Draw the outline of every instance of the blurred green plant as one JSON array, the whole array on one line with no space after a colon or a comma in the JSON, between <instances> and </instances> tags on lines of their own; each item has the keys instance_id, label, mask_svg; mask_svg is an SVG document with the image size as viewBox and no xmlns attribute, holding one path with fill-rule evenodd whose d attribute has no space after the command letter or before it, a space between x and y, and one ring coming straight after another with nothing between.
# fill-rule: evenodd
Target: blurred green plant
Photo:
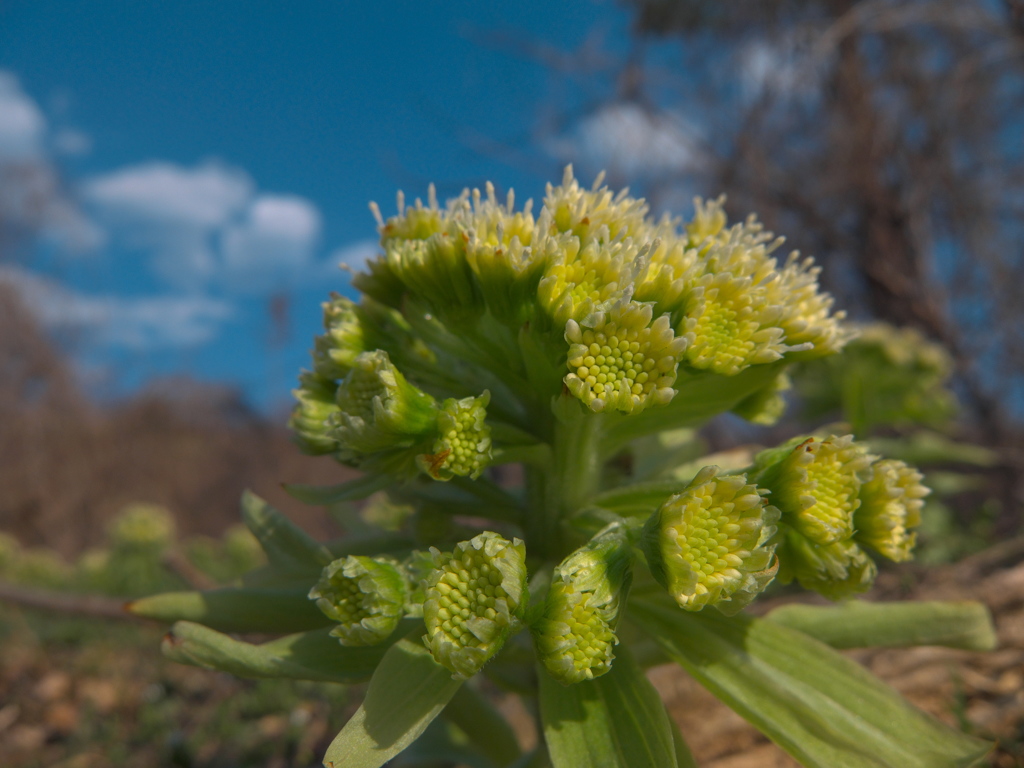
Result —
<instances>
[{"instance_id":1,"label":"blurred green plant","mask_svg":"<svg viewBox=\"0 0 1024 768\"><path fill-rule=\"evenodd\" d=\"M108 525L105 546L85 551L75 562L69 562L54 551L41 548L25 548L13 537L0 533L0 580L29 587L96 593L120 597L137 597L187 587L189 582L172 566L175 555L183 558L185 565L213 583L226 584L234 581L266 562L257 540L245 525L232 526L220 539L201 536L178 540L173 517L164 507L148 504L132 504L123 509Z\"/></svg>"},{"instance_id":2,"label":"blurred green plant","mask_svg":"<svg viewBox=\"0 0 1024 768\"><path fill-rule=\"evenodd\" d=\"M986 609L973 604L809 607L776 621L741 612L772 580L793 581L836 600L870 589L878 558L909 558L926 490L917 471L897 458L881 459L851 435L804 436L751 457L701 457L688 431L729 410L761 423L781 417L790 364L835 355L853 336L819 286L812 259L773 256L782 242L752 218L729 226L720 201L698 202L694 220L652 219L643 201L601 187L581 188L569 170L538 211L497 200L491 185L439 206L433 193L385 221L376 209L383 253L353 278L360 302L335 295L324 305L325 332L314 344L313 369L301 375L292 425L301 448L363 470L361 478L330 487L290 486L295 498L332 508L358 535L319 544L252 493L243 498L242 515L268 560L233 587L155 595L130 604L137 615L175 622L162 647L171 659L241 675L368 683L365 699L326 751L327 767L377 768L397 756L407 765L435 764L438 743L474 766L692 766L694 759L642 669L654 658L673 660L807 767L975 766L992 747L927 717L831 646L933 644L990 649L995 637ZM480 692L480 678L527 698L544 739L532 754L522 755L510 727ZM366 515L345 505L375 496ZM239 632L274 636L258 643L233 638ZM502 465L519 465L500 484Z\"/></svg>"},{"instance_id":3,"label":"blurred green plant","mask_svg":"<svg viewBox=\"0 0 1024 768\"><path fill-rule=\"evenodd\" d=\"M956 397L949 387L953 369L952 359L942 346L930 341L914 328L897 328L884 322L856 326L857 336L847 344L841 354L801 365L794 375L795 386L808 419L819 420L840 413L855 436L864 437L879 427L899 428L925 426L942 429L947 426L958 411Z\"/></svg>"},{"instance_id":4,"label":"blurred green plant","mask_svg":"<svg viewBox=\"0 0 1024 768\"><path fill-rule=\"evenodd\" d=\"M857 326L858 334L838 355L798 364L792 371L792 386L799 399L803 416L810 421L835 420L868 443L873 451L922 467L926 484L933 492L924 505L919 526L918 559L927 564L950 562L984 547L991 540L992 524L999 510L999 500L987 497L975 503L972 514L958 518L951 505L953 497L969 491L978 497L988 485L985 471L1001 463L995 451L956 439L957 399L951 388L952 360L944 348L913 329L894 327L883 322Z\"/></svg>"}]
</instances>

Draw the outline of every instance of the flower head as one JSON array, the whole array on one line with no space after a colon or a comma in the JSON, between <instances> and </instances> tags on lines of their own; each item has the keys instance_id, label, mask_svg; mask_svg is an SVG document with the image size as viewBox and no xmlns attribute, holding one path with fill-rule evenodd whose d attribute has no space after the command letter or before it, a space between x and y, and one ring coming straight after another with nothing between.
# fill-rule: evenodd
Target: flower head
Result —
<instances>
[{"instance_id":1,"label":"flower head","mask_svg":"<svg viewBox=\"0 0 1024 768\"><path fill-rule=\"evenodd\" d=\"M686 227L686 232L689 243L692 247L700 246L708 240L719 236L725 228L727 223L727 217L724 211L725 196L723 195L714 200L705 201L699 197L694 198L695 214L693 219Z\"/></svg>"},{"instance_id":2,"label":"flower head","mask_svg":"<svg viewBox=\"0 0 1024 768\"><path fill-rule=\"evenodd\" d=\"M471 677L499 650L517 622L525 605L526 585L525 546L519 538L510 541L488 530L469 541L459 543L451 554L433 550L435 570L426 578L423 616L427 631L424 640L435 659L459 677Z\"/></svg>"},{"instance_id":3,"label":"flower head","mask_svg":"<svg viewBox=\"0 0 1024 768\"><path fill-rule=\"evenodd\" d=\"M574 176L571 165L566 167L561 186L555 187L549 184L544 202L545 209L550 212L552 225L560 232L569 232L578 237L584 243L593 240L605 242L623 237L637 237L643 235L649 228L647 221L648 206L644 200L630 197L626 188L615 194L602 185L603 174L598 176L590 190L583 190Z\"/></svg>"},{"instance_id":4,"label":"flower head","mask_svg":"<svg viewBox=\"0 0 1024 768\"><path fill-rule=\"evenodd\" d=\"M756 476L757 484L771 491L771 500L782 512L783 520L814 542L828 544L849 539L854 533L854 514L860 505L859 495L863 476L873 459L860 444L855 444L851 435L831 438L823 441L809 438L794 446L790 444L764 452L757 457L756 465L763 467Z\"/></svg>"},{"instance_id":5,"label":"flower head","mask_svg":"<svg viewBox=\"0 0 1024 768\"><path fill-rule=\"evenodd\" d=\"M770 363L780 359L787 350L781 329L775 326L780 311L769 303L763 289L753 284L749 277L737 277L727 272L718 274L707 274L700 278L688 296L679 330L690 341L686 354L686 362L693 367L725 375L734 375L750 365Z\"/></svg>"},{"instance_id":6,"label":"flower head","mask_svg":"<svg viewBox=\"0 0 1024 768\"><path fill-rule=\"evenodd\" d=\"M534 247L535 252L546 257L547 267L538 285L537 298L556 326L560 326L570 319L578 321L618 300L628 300L632 294L634 280L642 266L646 251L630 240L610 242L592 241L581 245L579 238L566 234L545 238Z\"/></svg>"},{"instance_id":7,"label":"flower head","mask_svg":"<svg viewBox=\"0 0 1024 768\"><path fill-rule=\"evenodd\" d=\"M334 435L343 448L356 454L368 454L390 449L410 447L435 433L437 418L437 408L433 398L410 384L391 362L387 353L381 350L359 354L353 361L353 367L338 389L336 399L340 410L331 417Z\"/></svg>"},{"instance_id":8,"label":"flower head","mask_svg":"<svg viewBox=\"0 0 1024 768\"><path fill-rule=\"evenodd\" d=\"M116 547L162 550L171 544L175 536L175 522L170 512L162 506L151 504L137 503L127 506L112 522L109 529L110 539Z\"/></svg>"},{"instance_id":9,"label":"flower head","mask_svg":"<svg viewBox=\"0 0 1024 768\"><path fill-rule=\"evenodd\" d=\"M504 229L498 224L498 233L493 239L498 241L480 240L475 232L471 232L466 252L466 258L477 279L489 311L501 322L518 328L533 316L536 309L538 285L549 262L547 254L528 247L516 235L506 244Z\"/></svg>"},{"instance_id":10,"label":"flower head","mask_svg":"<svg viewBox=\"0 0 1024 768\"><path fill-rule=\"evenodd\" d=\"M683 492L670 498L650 518L644 528L642 546L653 574L683 609L698 610L711 603L727 610L739 610L763 590L775 575L774 545L770 542L780 513L774 508L767 505L755 486L747 483L745 476L717 476L717 467L704 467Z\"/></svg>"},{"instance_id":11,"label":"flower head","mask_svg":"<svg viewBox=\"0 0 1024 768\"><path fill-rule=\"evenodd\" d=\"M732 412L753 423L770 426L776 424L784 414L787 406L787 401L784 393L792 388L792 382L787 373L783 371L767 385L756 391L746 398L733 408Z\"/></svg>"},{"instance_id":12,"label":"flower head","mask_svg":"<svg viewBox=\"0 0 1024 768\"><path fill-rule=\"evenodd\" d=\"M486 391L481 396L445 400L441 407L437 419L437 427L440 435L434 444L432 453L418 456L418 462L421 468L435 479L448 480L455 476L467 476L476 479L492 460L490 429L486 422L486 408L490 400L490 393Z\"/></svg>"},{"instance_id":13,"label":"flower head","mask_svg":"<svg viewBox=\"0 0 1024 768\"><path fill-rule=\"evenodd\" d=\"M823 544L812 541L793 528L786 527L779 548L780 571L779 576L781 582L788 583L795 578L803 587L817 592L830 599L836 600L845 599L866 591L871 587L877 574L877 567L868 555L851 539Z\"/></svg>"},{"instance_id":14,"label":"flower head","mask_svg":"<svg viewBox=\"0 0 1024 768\"><path fill-rule=\"evenodd\" d=\"M618 642L614 631L631 577L631 556L629 544L619 524L612 524L555 568L542 617L532 626L539 659L555 679L567 684L595 678L609 671L614 657L613 649Z\"/></svg>"},{"instance_id":15,"label":"flower head","mask_svg":"<svg viewBox=\"0 0 1024 768\"><path fill-rule=\"evenodd\" d=\"M893 561L904 561L912 558L912 551L916 541L916 534L910 530L920 525L923 500L931 491L921 483L923 478L920 472L901 461L888 459L875 462L871 468L871 478L862 485L859 496L861 504L855 515L856 539Z\"/></svg>"},{"instance_id":16,"label":"flower head","mask_svg":"<svg viewBox=\"0 0 1024 768\"><path fill-rule=\"evenodd\" d=\"M325 567L320 579L309 594L324 614L339 624L331 632L342 645L351 646L371 645L381 642L391 635L403 615L407 589L406 580L396 563L386 559L361 556L349 556L334 561Z\"/></svg>"},{"instance_id":17,"label":"flower head","mask_svg":"<svg viewBox=\"0 0 1024 768\"><path fill-rule=\"evenodd\" d=\"M465 232L453 227L454 231L441 231L424 240L400 240L386 245L386 254L391 271L404 283L409 292L421 298L440 316L455 324L474 321L484 310L483 298L466 257L466 247L469 237Z\"/></svg>"},{"instance_id":18,"label":"flower head","mask_svg":"<svg viewBox=\"0 0 1024 768\"><path fill-rule=\"evenodd\" d=\"M673 387L679 357L685 349L685 340L674 335L667 316L663 315L652 322L653 309L649 304L629 303L617 306L608 312L598 313L580 323L571 320L567 323L565 337L570 345L567 361L570 372L564 380L569 391L593 411L616 410L628 413L641 410L649 405L669 403L675 393Z\"/></svg>"},{"instance_id":19,"label":"flower head","mask_svg":"<svg viewBox=\"0 0 1024 768\"><path fill-rule=\"evenodd\" d=\"M795 360L816 358L839 352L854 335L844 323L845 311L832 312L833 300L831 295L820 290L818 280L821 268L814 265L813 258L801 258L795 251L788 258L782 268L778 270L778 278L766 285L771 302L783 310L778 323L784 334L786 343L793 348L788 356Z\"/></svg>"},{"instance_id":20,"label":"flower head","mask_svg":"<svg viewBox=\"0 0 1024 768\"><path fill-rule=\"evenodd\" d=\"M314 455L328 454L337 452L340 446L328 422L340 409L336 401L337 383L311 372L306 371L300 374L300 387L292 392L296 400L288 425L293 431L295 441L303 452Z\"/></svg>"}]
</instances>

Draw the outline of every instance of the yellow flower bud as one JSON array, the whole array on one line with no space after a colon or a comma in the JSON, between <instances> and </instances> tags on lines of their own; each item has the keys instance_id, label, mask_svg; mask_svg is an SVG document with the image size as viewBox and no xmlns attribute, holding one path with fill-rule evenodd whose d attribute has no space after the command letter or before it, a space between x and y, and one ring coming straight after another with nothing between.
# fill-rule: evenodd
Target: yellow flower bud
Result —
<instances>
[{"instance_id":1,"label":"yellow flower bud","mask_svg":"<svg viewBox=\"0 0 1024 768\"><path fill-rule=\"evenodd\" d=\"M452 553L442 553L432 548L435 570L426 578L423 616L427 631L424 640L435 659L459 677L467 678L473 675L499 650L521 616L526 590L525 545L518 538L510 542L494 532L484 532L469 541L459 543Z\"/></svg>"},{"instance_id":2,"label":"yellow flower bud","mask_svg":"<svg viewBox=\"0 0 1024 768\"><path fill-rule=\"evenodd\" d=\"M854 514L860 505L859 496L862 478L874 458L859 444L855 444L851 435L831 438L823 441L809 438L794 446L790 444L764 452L756 458L755 465L761 468L755 475L757 484L771 491L771 500L781 510L784 520L813 542L828 544L849 539L854 533Z\"/></svg>"},{"instance_id":3,"label":"yellow flower bud","mask_svg":"<svg viewBox=\"0 0 1024 768\"><path fill-rule=\"evenodd\" d=\"M652 322L653 311L650 304L631 303L618 305L608 312L598 313L580 323L570 319L566 326L565 339L570 344L567 361L570 373L563 379L568 390L593 411L616 410L628 413L641 410L651 405L668 403L673 397L678 359L685 349L685 340L674 335L667 316L663 315Z\"/></svg>"},{"instance_id":4,"label":"yellow flower bud","mask_svg":"<svg viewBox=\"0 0 1024 768\"><path fill-rule=\"evenodd\" d=\"M572 165L565 168L562 183L558 188L549 183L544 201L545 209L550 212L552 225L560 232L572 233L584 243L592 241L607 242L625 237L637 238L649 230L647 220L648 206L644 200L630 197L626 188L615 193L602 186L603 174L598 176L590 190L583 190L573 176Z\"/></svg>"},{"instance_id":5,"label":"yellow flower bud","mask_svg":"<svg viewBox=\"0 0 1024 768\"><path fill-rule=\"evenodd\" d=\"M916 534L911 530L920 524L924 497L931 491L922 484L922 476L920 472L901 461L888 459L876 462L871 468L871 478L862 485L859 496L861 504L855 515L856 539L893 561L904 561L912 558L912 551L916 541Z\"/></svg>"},{"instance_id":6,"label":"yellow flower bud","mask_svg":"<svg viewBox=\"0 0 1024 768\"><path fill-rule=\"evenodd\" d=\"M380 643L393 633L403 615L407 589L405 579L397 564L388 559L359 556L349 556L334 561L324 568L321 578L309 593L309 598L315 601L324 614L339 624L331 632L343 646L359 646Z\"/></svg>"},{"instance_id":7,"label":"yellow flower bud","mask_svg":"<svg viewBox=\"0 0 1024 768\"><path fill-rule=\"evenodd\" d=\"M699 610L711 603L728 612L737 611L751 601L774 578L777 567L772 539L779 516L778 510L766 504L757 487L747 483L745 475L717 476L718 467L704 467L683 492L670 498L648 520L643 531L642 546L653 575L666 588L681 607L688 610Z\"/></svg>"},{"instance_id":8,"label":"yellow flower bud","mask_svg":"<svg viewBox=\"0 0 1024 768\"><path fill-rule=\"evenodd\" d=\"M620 524L615 523L596 535L589 543L572 554L555 569L542 616L532 627L539 659L555 679L567 684L595 678L609 671L614 657L614 647L618 642L615 629L631 578L632 558L629 545Z\"/></svg>"},{"instance_id":9,"label":"yellow flower bud","mask_svg":"<svg viewBox=\"0 0 1024 768\"><path fill-rule=\"evenodd\" d=\"M433 453L417 457L420 467L435 479L448 480L455 476L466 476L476 479L489 464L492 459L490 429L486 422L486 408L490 400L490 393L485 391L481 396L446 400L438 413L437 426L440 436L433 446Z\"/></svg>"}]
</instances>

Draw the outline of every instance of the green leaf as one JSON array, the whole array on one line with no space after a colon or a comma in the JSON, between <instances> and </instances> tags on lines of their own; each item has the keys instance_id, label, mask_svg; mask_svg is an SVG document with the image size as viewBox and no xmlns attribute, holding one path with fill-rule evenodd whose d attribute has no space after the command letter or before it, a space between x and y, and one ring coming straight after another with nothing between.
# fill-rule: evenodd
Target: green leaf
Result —
<instances>
[{"instance_id":1,"label":"green leaf","mask_svg":"<svg viewBox=\"0 0 1024 768\"><path fill-rule=\"evenodd\" d=\"M985 467L996 466L1001 460L998 452L973 444L953 441L937 433L926 430L919 430L907 438L871 438L868 442L870 450L888 457L900 459L912 464L959 463Z\"/></svg>"},{"instance_id":2,"label":"green leaf","mask_svg":"<svg viewBox=\"0 0 1024 768\"><path fill-rule=\"evenodd\" d=\"M136 615L161 621L172 622L182 620L196 622L223 632L251 632L284 633L298 632L327 626L333 624L307 596L311 585L300 588L279 589L229 588L205 591L173 592L160 594L140 599L125 605L126 609Z\"/></svg>"},{"instance_id":3,"label":"green leaf","mask_svg":"<svg viewBox=\"0 0 1024 768\"><path fill-rule=\"evenodd\" d=\"M630 605L632 620L652 634L668 654L713 693L808 768L964 768L975 765L989 752L991 745L960 733L919 711L859 665L809 636L772 622L744 616L726 617L713 609L695 613L682 611L667 598L648 596Z\"/></svg>"},{"instance_id":4,"label":"green leaf","mask_svg":"<svg viewBox=\"0 0 1024 768\"><path fill-rule=\"evenodd\" d=\"M666 430L701 425L715 416L730 410L750 394L773 381L787 364L784 360L775 363L750 366L735 376L725 376L703 371L685 372L681 367L675 386L678 394L666 405L647 409L638 414L618 415L608 414L608 425L601 448L602 456L613 456L627 443L634 439Z\"/></svg>"},{"instance_id":5,"label":"green leaf","mask_svg":"<svg viewBox=\"0 0 1024 768\"><path fill-rule=\"evenodd\" d=\"M988 609L978 602L917 601L877 603L852 601L836 606L786 605L772 611L765 618L800 631L835 648L888 647L902 647L932 645L979 651L994 650L997 640Z\"/></svg>"},{"instance_id":6,"label":"green leaf","mask_svg":"<svg viewBox=\"0 0 1024 768\"><path fill-rule=\"evenodd\" d=\"M494 707L487 698L469 684L462 686L455 694L444 711L444 717L460 728L469 738L478 751L499 767L508 766L520 757L520 748L514 732L508 722Z\"/></svg>"},{"instance_id":7,"label":"green leaf","mask_svg":"<svg viewBox=\"0 0 1024 768\"><path fill-rule=\"evenodd\" d=\"M243 494L241 504L243 520L258 541L266 554L271 568L285 576L310 576L315 582L325 565L329 564L333 558L328 550L313 539L265 501L247 489Z\"/></svg>"},{"instance_id":8,"label":"green leaf","mask_svg":"<svg viewBox=\"0 0 1024 768\"><path fill-rule=\"evenodd\" d=\"M386 653L370 681L365 700L328 748L324 761L326 768L378 768L403 750L419 737L455 694L462 682L452 679L450 671L436 662L420 641L416 632L394 644Z\"/></svg>"},{"instance_id":9,"label":"green leaf","mask_svg":"<svg viewBox=\"0 0 1024 768\"><path fill-rule=\"evenodd\" d=\"M647 482L623 486L604 492L592 498L589 503L624 516L648 516L661 506L668 498L686 488L690 480L664 480Z\"/></svg>"},{"instance_id":10,"label":"green leaf","mask_svg":"<svg viewBox=\"0 0 1024 768\"><path fill-rule=\"evenodd\" d=\"M678 764L670 720L656 691L621 644L610 671L597 679L565 686L556 681L539 664L540 706L545 738L555 768L676 768Z\"/></svg>"},{"instance_id":11,"label":"green leaf","mask_svg":"<svg viewBox=\"0 0 1024 768\"><path fill-rule=\"evenodd\" d=\"M360 682L369 679L387 650L388 644L362 647L343 647L326 629L291 635L258 645L240 641L198 624L182 621L175 624L164 638L162 648L164 655L175 662L228 672L241 677L258 678L285 678L346 683Z\"/></svg>"},{"instance_id":12,"label":"green leaf","mask_svg":"<svg viewBox=\"0 0 1024 768\"><path fill-rule=\"evenodd\" d=\"M456 477L449 482L442 483L434 481L417 483L410 483L403 487L394 489L394 496L399 499L431 502L442 506L448 514L482 517L507 522L518 523L522 517L522 506L518 499L492 482L483 478L472 480L468 478Z\"/></svg>"},{"instance_id":13,"label":"green leaf","mask_svg":"<svg viewBox=\"0 0 1024 768\"><path fill-rule=\"evenodd\" d=\"M301 484L282 484L283 489L295 499L311 505L326 506L341 502L365 499L369 496L394 484L395 480L388 475L371 473L337 485L329 486L320 486Z\"/></svg>"},{"instance_id":14,"label":"green leaf","mask_svg":"<svg viewBox=\"0 0 1024 768\"><path fill-rule=\"evenodd\" d=\"M677 760L677 768L698 768L697 764L689 748L682 735L677 723L669 717L670 723Z\"/></svg>"}]
</instances>

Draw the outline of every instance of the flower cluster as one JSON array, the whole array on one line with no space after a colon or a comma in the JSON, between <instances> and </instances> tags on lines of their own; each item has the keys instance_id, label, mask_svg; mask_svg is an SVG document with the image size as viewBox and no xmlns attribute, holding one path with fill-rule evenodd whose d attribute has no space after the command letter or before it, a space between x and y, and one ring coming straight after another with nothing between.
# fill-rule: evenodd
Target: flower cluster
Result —
<instances>
[{"instance_id":1,"label":"flower cluster","mask_svg":"<svg viewBox=\"0 0 1024 768\"><path fill-rule=\"evenodd\" d=\"M400 194L397 214L385 220L376 207L382 253L352 279L363 295L358 302L335 294L324 306L324 333L315 340L312 369L301 376L292 424L301 447L396 481L395 501L409 507L417 547L404 561L351 554L328 565L311 594L346 646L384 642L403 617L423 617L426 648L458 678L475 674L519 628L529 624L538 659L550 675L566 685L602 676L613 664L618 619L627 596L636 554L682 610L741 610L777 576L837 598L870 586L877 570L866 549L897 561L910 557L925 490L916 471L897 461L875 459L849 437L799 439L762 453L746 471L729 474L709 466L641 517L617 517L582 544L557 518L587 511L602 436L633 419L644 435L695 423L727 409L760 423L775 422L785 409L786 363L835 354L852 335L818 284L818 268L797 254L776 258L781 242L751 217L730 226L721 199L697 202L693 220L652 219L645 202L600 186L583 189L568 169L560 186L549 186L539 211L529 201L518 211L512 194L500 202L492 186L464 193L441 207L433 190L409 206ZM491 463L532 457L540 495L506 494L493 488L477 497L430 492L431 480L478 479ZM495 519L526 518L525 524L458 537L454 514L490 516L487 505L496 501L506 510ZM526 546L522 534L542 561L560 563L541 574L531 599L527 585Z\"/></svg>"},{"instance_id":2,"label":"flower cluster","mask_svg":"<svg viewBox=\"0 0 1024 768\"><path fill-rule=\"evenodd\" d=\"M928 490L922 485L920 473L898 460L879 460L849 436L797 439L783 446L763 452L756 459L752 478L771 494L770 498L782 513L778 538L782 581L797 580L805 587L837 599L865 591L872 585L878 568L860 545L865 545L895 562L908 559L916 536L910 531L920 523L920 510Z\"/></svg>"},{"instance_id":3,"label":"flower cluster","mask_svg":"<svg viewBox=\"0 0 1024 768\"><path fill-rule=\"evenodd\" d=\"M352 279L364 295L359 303L336 295L324 306L325 333L315 340L312 370L302 375L292 422L299 445L309 453L330 454L353 466L409 477L418 471L435 479L478 475L493 458L489 423L503 422L520 429L531 420L527 410L565 388L592 411L630 414L673 401L680 373L719 375L734 407L752 393L744 383L727 381L750 367L832 354L848 339L829 296L818 290L817 266L794 255L780 263L773 254L782 241L764 230L753 217L728 227L722 200L698 202L694 221L653 220L644 201L602 187L582 188L569 168L560 186L550 186L537 215L530 200L517 212L513 195L499 202L492 186L464 193L440 207L434 192L408 207L400 194L397 214L385 220L377 210L382 254Z\"/></svg>"}]
</instances>

